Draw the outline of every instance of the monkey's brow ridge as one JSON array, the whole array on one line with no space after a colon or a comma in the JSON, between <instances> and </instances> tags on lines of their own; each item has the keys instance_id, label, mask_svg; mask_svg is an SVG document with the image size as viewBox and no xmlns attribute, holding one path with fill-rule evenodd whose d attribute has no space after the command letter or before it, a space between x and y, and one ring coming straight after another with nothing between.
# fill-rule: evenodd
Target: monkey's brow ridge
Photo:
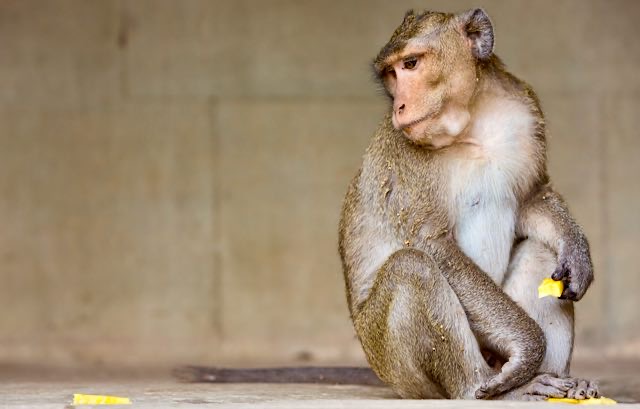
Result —
<instances>
[{"instance_id":1,"label":"monkey's brow ridge","mask_svg":"<svg viewBox=\"0 0 640 409\"><path fill-rule=\"evenodd\" d=\"M380 51L372 63L376 74L380 75L386 67L385 61L392 55L400 52L406 47L409 40L416 38L420 32L428 30L429 26L433 26L433 30L425 34L425 38L438 35L442 29L442 25L453 16L451 14L428 11L424 11L417 15L411 10L407 12L402 23L396 29L388 42Z\"/></svg>"}]
</instances>

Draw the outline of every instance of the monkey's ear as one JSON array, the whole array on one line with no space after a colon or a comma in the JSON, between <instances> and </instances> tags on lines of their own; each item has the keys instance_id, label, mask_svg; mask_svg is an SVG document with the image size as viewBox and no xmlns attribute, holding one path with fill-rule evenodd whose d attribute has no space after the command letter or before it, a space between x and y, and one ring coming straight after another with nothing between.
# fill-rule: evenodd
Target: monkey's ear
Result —
<instances>
[{"instance_id":1,"label":"monkey's ear","mask_svg":"<svg viewBox=\"0 0 640 409\"><path fill-rule=\"evenodd\" d=\"M464 12L459 15L460 21L464 32L469 40L472 52L475 57L479 59L486 59L490 57L493 51L494 43L494 34L492 24L486 12L479 8Z\"/></svg>"}]
</instances>

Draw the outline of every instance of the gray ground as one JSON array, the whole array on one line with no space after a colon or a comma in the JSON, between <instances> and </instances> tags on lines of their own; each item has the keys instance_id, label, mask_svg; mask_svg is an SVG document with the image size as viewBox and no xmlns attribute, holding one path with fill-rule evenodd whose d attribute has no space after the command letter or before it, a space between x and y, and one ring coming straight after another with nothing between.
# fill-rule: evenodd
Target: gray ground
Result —
<instances>
[{"instance_id":1,"label":"gray ground","mask_svg":"<svg viewBox=\"0 0 640 409\"><path fill-rule=\"evenodd\" d=\"M134 403L133 407L150 408L175 408L180 407L196 409L210 407L311 408L449 408L490 407L495 408L557 406L547 403L491 402L467 401L413 401L397 399L389 389L382 387L307 385L234 384L224 385L202 384L186 384L175 382L163 372L143 373L97 370L70 371L35 368L9 367L0 367L0 408L63 408L71 403L73 393L105 394L130 397ZM592 362L574 366L574 373L580 376L600 379L604 395L625 402L640 402L640 361L625 361L621 362ZM624 406L640 408L639 404Z\"/></svg>"}]
</instances>

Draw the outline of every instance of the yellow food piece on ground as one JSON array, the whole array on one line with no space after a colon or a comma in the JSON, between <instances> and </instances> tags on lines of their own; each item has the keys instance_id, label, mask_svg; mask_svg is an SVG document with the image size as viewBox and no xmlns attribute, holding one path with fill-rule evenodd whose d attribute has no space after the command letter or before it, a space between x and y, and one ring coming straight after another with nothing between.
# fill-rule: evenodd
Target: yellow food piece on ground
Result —
<instances>
[{"instance_id":1,"label":"yellow food piece on ground","mask_svg":"<svg viewBox=\"0 0 640 409\"><path fill-rule=\"evenodd\" d=\"M108 396L100 395L74 394L73 405L114 405L131 404L130 399L125 397Z\"/></svg>"},{"instance_id":2,"label":"yellow food piece on ground","mask_svg":"<svg viewBox=\"0 0 640 409\"><path fill-rule=\"evenodd\" d=\"M580 400L576 399L562 398L548 398L547 400L548 402L559 403L580 404L585 405L609 405L618 404L615 400L609 398L603 397L598 398L591 398Z\"/></svg>"},{"instance_id":3,"label":"yellow food piece on ground","mask_svg":"<svg viewBox=\"0 0 640 409\"><path fill-rule=\"evenodd\" d=\"M550 278L545 278L540 285L538 289L538 297L542 298L546 296L553 296L557 298L561 296L564 288L563 281L556 281Z\"/></svg>"}]
</instances>

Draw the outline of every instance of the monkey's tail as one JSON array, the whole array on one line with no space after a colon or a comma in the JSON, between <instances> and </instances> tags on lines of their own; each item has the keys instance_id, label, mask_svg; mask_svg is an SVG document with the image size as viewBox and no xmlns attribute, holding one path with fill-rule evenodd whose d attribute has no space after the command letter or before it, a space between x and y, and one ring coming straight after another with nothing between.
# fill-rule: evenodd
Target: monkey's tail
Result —
<instances>
[{"instance_id":1,"label":"monkey's tail","mask_svg":"<svg viewBox=\"0 0 640 409\"><path fill-rule=\"evenodd\" d=\"M263 368L249 368L245 369L196 366L183 366L173 370L174 377L183 382L208 383L303 383L326 384L341 384L383 386L383 383L370 368L362 367L285 367Z\"/></svg>"}]
</instances>

